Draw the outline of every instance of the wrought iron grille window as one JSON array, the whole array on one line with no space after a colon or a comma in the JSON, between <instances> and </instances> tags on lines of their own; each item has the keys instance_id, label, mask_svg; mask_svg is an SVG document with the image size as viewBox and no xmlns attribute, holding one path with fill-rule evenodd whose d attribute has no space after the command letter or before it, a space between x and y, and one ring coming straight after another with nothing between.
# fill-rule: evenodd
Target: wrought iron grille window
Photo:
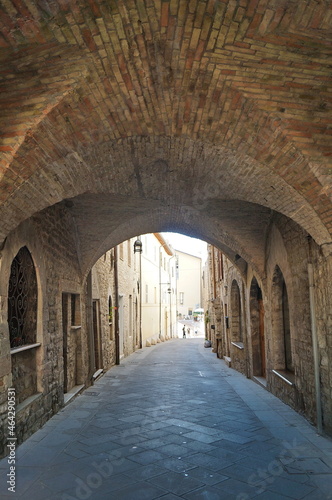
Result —
<instances>
[{"instance_id":1,"label":"wrought iron grille window","mask_svg":"<svg viewBox=\"0 0 332 500\"><path fill-rule=\"evenodd\" d=\"M8 297L8 320L11 348L15 348L36 342L37 308L37 282L35 269L31 255L27 247L22 247L12 262L9 284Z\"/></svg>"}]
</instances>

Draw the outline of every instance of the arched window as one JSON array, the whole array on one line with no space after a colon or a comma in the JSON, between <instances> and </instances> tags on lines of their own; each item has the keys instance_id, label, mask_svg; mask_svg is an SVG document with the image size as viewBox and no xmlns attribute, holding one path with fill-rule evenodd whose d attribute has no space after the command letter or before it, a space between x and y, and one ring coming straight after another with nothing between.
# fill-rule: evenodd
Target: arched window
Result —
<instances>
[{"instance_id":1,"label":"arched window","mask_svg":"<svg viewBox=\"0 0 332 500\"><path fill-rule=\"evenodd\" d=\"M31 255L29 251L26 247L22 247L12 262L9 281L8 296L8 322L10 338L10 345L12 349L29 344L34 344L36 341L37 317L37 282L35 269Z\"/></svg>"},{"instance_id":2,"label":"arched window","mask_svg":"<svg viewBox=\"0 0 332 500\"><path fill-rule=\"evenodd\" d=\"M37 367L36 348L39 344L36 343L37 337L37 308L38 304L37 289L37 279L34 264L30 252L26 247L22 247L12 262L8 290L8 322L11 352L12 378L12 384L16 391L16 402L19 404L37 393Z\"/></svg>"},{"instance_id":3,"label":"arched window","mask_svg":"<svg viewBox=\"0 0 332 500\"><path fill-rule=\"evenodd\" d=\"M235 279L232 284L231 291L231 329L232 335L231 342L243 342L242 322L240 289Z\"/></svg>"},{"instance_id":4,"label":"arched window","mask_svg":"<svg viewBox=\"0 0 332 500\"><path fill-rule=\"evenodd\" d=\"M294 371L292 355L290 319L288 294L286 285L283 274L278 266L276 266L273 278L272 297L272 314L273 332L274 340L275 368L281 370L286 370L290 372Z\"/></svg>"}]
</instances>

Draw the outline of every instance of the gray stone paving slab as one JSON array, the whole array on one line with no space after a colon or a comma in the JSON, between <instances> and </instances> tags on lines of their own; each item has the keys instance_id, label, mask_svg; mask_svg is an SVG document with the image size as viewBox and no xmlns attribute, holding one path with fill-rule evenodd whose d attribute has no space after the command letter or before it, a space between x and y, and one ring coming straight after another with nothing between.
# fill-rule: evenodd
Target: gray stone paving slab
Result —
<instances>
[{"instance_id":1,"label":"gray stone paving slab","mask_svg":"<svg viewBox=\"0 0 332 500\"><path fill-rule=\"evenodd\" d=\"M293 499L301 499L305 496L308 495L316 489L311 485L295 483L296 482L283 478L278 477L273 481L271 481L271 484L266 483L266 490L274 492L283 495L287 496Z\"/></svg>"},{"instance_id":2,"label":"gray stone paving slab","mask_svg":"<svg viewBox=\"0 0 332 500\"><path fill-rule=\"evenodd\" d=\"M228 476L222 475L210 470L203 467L197 467L188 471L187 472L188 476L200 480L207 485L213 485L220 482L225 480L228 479Z\"/></svg>"},{"instance_id":3,"label":"gray stone paving slab","mask_svg":"<svg viewBox=\"0 0 332 500\"><path fill-rule=\"evenodd\" d=\"M194 478L188 476L188 474L182 473L169 472L167 473L150 479L151 483L158 485L165 489L167 491L180 496L191 491L197 489L205 484Z\"/></svg>"},{"instance_id":4,"label":"gray stone paving slab","mask_svg":"<svg viewBox=\"0 0 332 500\"><path fill-rule=\"evenodd\" d=\"M269 492L264 492L254 497L255 500L285 500L285 496L283 495L282 495L268 491ZM318 500L318 499L319 498L315 499ZM313 498L312 500L314 500Z\"/></svg>"},{"instance_id":5,"label":"gray stone paving slab","mask_svg":"<svg viewBox=\"0 0 332 500\"><path fill-rule=\"evenodd\" d=\"M146 450L144 451L136 454L131 457L131 460L137 462L142 465L148 465L167 458L167 455L154 450Z\"/></svg>"},{"instance_id":6,"label":"gray stone paving slab","mask_svg":"<svg viewBox=\"0 0 332 500\"><path fill-rule=\"evenodd\" d=\"M217 459L214 457L210 455L202 453L198 453L196 454L191 456L187 456L185 461L187 461L198 466L202 466L215 472L221 469L222 465L223 459ZM231 463L230 462L228 458L227 460L227 464Z\"/></svg>"},{"instance_id":7,"label":"gray stone paving slab","mask_svg":"<svg viewBox=\"0 0 332 500\"><path fill-rule=\"evenodd\" d=\"M23 500L52 500L52 496L54 499L54 491L51 490L41 482L38 481L34 483L32 487L30 487L27 493L24 493L19 497Z\"/></svg>"},{"instance_id":8,"label":"gray stone paving slab","mask_svg":"<svg viewBox=\"0 0 332 500\"><path fill-rule=\"evenodd\" d=\"M213 487L220 490L221 494L231 495L235 498L253 498L257 493L256 487L234 478L229 479L224 481L217 484Z\"/></svg>"},{"instance_id":9,"label":"gray stone paving slab","mask_svg":"<svg viewBox=\"0 0 332 500\"><path fill-rule=\"evenodd\" d=\"M116 493L110 491L110 496L105 495L101 497L107 499L114 500L116 494L116 500L153 500L159 498L168 492L160 488L149 483L145 482L140 482L117 490Z\"/></svg>"},{"instance_id":10,"label":"gray stone paving slab","mask_svg":"<svg viewBox=\"0 0 332 500\"><path fill-rule=\"evenodd\" d=\"M171 471L176 472L186 472L191 469L195 468L195 465L186 460L179 457L169 458L168 456L168 458L162 461L156 463L157 465L162 466Z\"/></svg>"},{"instance_id":11,"label":"gray stone paving slab","mask_svg":"<svg viewBox=\"0 0 332 500\"><path fill-rule=\"evenodd\" d=\"M189 500L234 500L235 497L220 491L220 490L216 489L212 486L205 486L189 493L184 495L183 494L183 498Z\"/></svg>"},{"instance_id":12,"label":"gray stone paving slab","mask_svg":"<svg viewBox=\"0 0 332 500\"><path fill-rule=\"evenodd\" d=\"M183 497L180 497L171 493L169 494L168 494L162 497L162 500L177 500Z\"/></svg>"},{"instance_id":13,"label":"gray stone paving slab","mask_svg":"<svg viewBox=\"0 0 332 500\"><path fill-rule=\"evenodd\" d=\"M7 495L6 480L8 465L5 458L0 463L0 499L15 498L21 500L83 500L174 500L180 498L190 500L246 500L250 498L265 500L286 500L292 499L325 500L332 499L332 440L317 434L310 424L264 389L228 367L209 350L204 348L201 338L189 340L185 343L176 340L143 349L123 360L122 365L113 368L92 387L74 400L17 449L18 465L17 493Z\"/></svg>"},{"instance_id":14,"label":"gray stone paving slab","mask_svg":"<svg viewBox=\"0 0 332 500\"><path fill-rule=\"evenodd\" d=\"M161 467L157 465L151 464L153 465L149 465L136 468L135 469L128 472L124 472L125 475L137 480L137 481L151 479L149 478L163 474L168 470L163 467Z\"/></svg>"}]
</instances>

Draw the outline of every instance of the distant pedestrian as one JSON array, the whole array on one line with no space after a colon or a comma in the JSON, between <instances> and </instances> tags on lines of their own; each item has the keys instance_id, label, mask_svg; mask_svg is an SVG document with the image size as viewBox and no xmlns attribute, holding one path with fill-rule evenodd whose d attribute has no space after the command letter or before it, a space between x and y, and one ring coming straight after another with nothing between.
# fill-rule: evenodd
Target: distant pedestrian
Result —
<instances>
[{"instance_id":1,"label":"distant pedestrian","mask_svg":"<svg viewBox=\"0 0 332 500\"><path fill-rule=\"evenodd\" d=\"M183 338L186 338L185 326L184 325L182 330L183 332Z\"/></svg>"},{"instance_id":2,"label":"distant pedestrian","mask_svg":"<svg viewBox=\"0 0 332 500\"><path fill-rule=\"evenodd\" d=\"M190 334L190 327L188 327L187 329L188 337Z\"/></svg>"}]
</instances>

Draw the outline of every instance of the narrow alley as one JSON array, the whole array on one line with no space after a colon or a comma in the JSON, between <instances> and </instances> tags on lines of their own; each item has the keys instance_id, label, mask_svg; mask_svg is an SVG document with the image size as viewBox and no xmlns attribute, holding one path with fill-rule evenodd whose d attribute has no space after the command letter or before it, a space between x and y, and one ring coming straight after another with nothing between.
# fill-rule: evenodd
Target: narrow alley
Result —
<instances>
[{"instance_id":1,"label":"narrow alley","mask_svg":"<svg viewBox=\"0 0 332 500\"><path fill-rule=\"evenodd\" d=\"M17 449L17 481L15 495L7 491L8 456L0 462L1 477L0 490L2 499L12 498L40 500L151 500L155 499L172 500L180 499L197 500L243 500L251 498L266 500L299 499L319 500L332 498L332 439L318 436L316 430L305 419L266 390L217 359L210 349L205 349L203 338L175 339L139 350L129 356L118 366L112 368L91 387L51 419Z\"/></svg>"}]
</instances>

